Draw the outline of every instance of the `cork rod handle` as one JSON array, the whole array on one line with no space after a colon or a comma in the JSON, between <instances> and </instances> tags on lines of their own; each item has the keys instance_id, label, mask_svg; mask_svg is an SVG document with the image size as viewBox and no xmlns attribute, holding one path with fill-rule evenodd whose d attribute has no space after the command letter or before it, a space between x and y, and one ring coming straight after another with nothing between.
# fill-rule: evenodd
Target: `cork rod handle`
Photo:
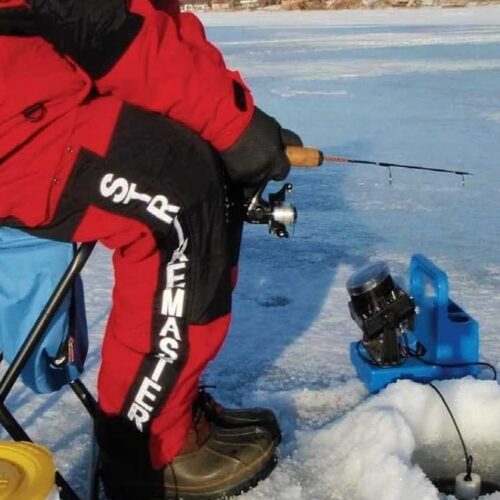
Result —
<instances>
[{"instance_id":1,"label":"cork rod handle","mask_svg":"<svg viewBox=\"0 0 500 500\"><path fill-rule=\"evenodd\" d=\"M315 168L321 166L323 162L324 157L323 153L319 150L314 148L306 147L302 147L290 146L286 148L286 153L292 167Z\"/></svg>"}]
</instances>

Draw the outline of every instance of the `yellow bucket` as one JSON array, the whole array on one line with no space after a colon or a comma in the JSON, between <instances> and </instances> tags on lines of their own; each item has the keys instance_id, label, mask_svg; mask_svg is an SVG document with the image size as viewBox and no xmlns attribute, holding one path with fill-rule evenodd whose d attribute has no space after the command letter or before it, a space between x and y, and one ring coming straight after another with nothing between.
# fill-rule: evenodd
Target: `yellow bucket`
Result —
<instances>
[{"instance_id":1,"label":"yellow bucket","mask_svg":"<svg viewBox=\"0 0 500 500\"><path fill-rule=\"evenodd\" d=\"M51 454L45 447L36 444L21 442L0 442L0 500L43 500L59 498L55 484L55 468Z\"/></svg>"}]
</instances>

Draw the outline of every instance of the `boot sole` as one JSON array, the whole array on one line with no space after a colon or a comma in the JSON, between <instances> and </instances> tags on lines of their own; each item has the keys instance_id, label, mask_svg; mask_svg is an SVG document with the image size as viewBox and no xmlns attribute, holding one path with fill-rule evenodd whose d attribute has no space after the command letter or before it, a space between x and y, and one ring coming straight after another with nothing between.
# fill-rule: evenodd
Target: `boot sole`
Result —
<instances>
[{"instance_id":1,"label":"boot sole","mask_svg":"<svg viewBox=\"0 0 500 500\"><path fill-rule=\"evenodd\" d=\"M276 450L270 459L259 472L256 473L251 479L247 480L228 490L222 490L209 493L211 494L188 492L165 492L163 499L168 500L221 500L236 496L246 492L253 488L261 481L267 478L272 472L278 463L279 455Z\"/></svg>"}]
</instances>

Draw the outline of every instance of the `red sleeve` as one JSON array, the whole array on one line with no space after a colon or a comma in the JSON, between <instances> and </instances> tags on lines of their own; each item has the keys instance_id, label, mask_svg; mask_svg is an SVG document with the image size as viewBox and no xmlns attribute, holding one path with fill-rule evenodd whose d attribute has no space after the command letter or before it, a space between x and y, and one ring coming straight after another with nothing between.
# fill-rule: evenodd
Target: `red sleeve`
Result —
<instances>
[{"instance_id":1,"label":"red sleeve","mask_svg":"<svg viewBox=\"0 0 500 500\"><path fill-rule=\"evenodd\" d=\"M186 125L199 133L216 148L222 151L234 144L248 124L253 114L254 104L249 90L243 83L240 75L227 69L218 50L206 40L202 25L194 15L170 14L154 9L149 0L132 0L131 10L145 18L140 33L111 71L96 83L100 93L111 93L128 102L166 115Z\"/></svg>"},{"instance_id":2,"label":"red sleeve","mask_svg":"<svg viewBox=\"0 0 500 500\"><path fill-rule=\"evenodd\" d=\"M221 53L214 45L209 42L206 36L204 26L195 14L191 13L181 13L179 19L179 27L182 38L193 47L194 50L198 50L203 52L214 61L214 63L224 68L231 73L233 79L249 91L247 86L239 72L235 71L231 71L227 69L225 62Z\"/></svg>"},{"instance_id":3,"label":"red sleeve","mask_svg":"<svg viewBox=\"0 0 500 500\"><path fill-rule=\"evenodd\" d=\"M192 13L184 13L179 16L179 29L182 38L194 48L203 52L214 61L215 64L225 67L225 63L219 50L207 40L204 27L196 15Z\"/></svg>"}]
</instances>

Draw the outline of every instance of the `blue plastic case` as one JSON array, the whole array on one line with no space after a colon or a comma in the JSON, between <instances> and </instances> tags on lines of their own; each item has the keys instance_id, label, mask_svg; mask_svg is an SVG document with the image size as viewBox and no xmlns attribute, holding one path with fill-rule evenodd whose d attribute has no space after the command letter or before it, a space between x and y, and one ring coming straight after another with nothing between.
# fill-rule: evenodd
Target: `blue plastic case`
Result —
<instances>
[{"instance_id":1,"label":"blue plastic case","mask_svg":"<svg viewBox=\"0 0 500 500\"><path fill-rule=\"evenodd\" d=\"M477 366L437 366L431 364L446 365L458 365L479 362L479 324L450 298L447 274L423 255L413 255L410 267L410 288L409 293L413 298L418 308L413 332L408 333L409 346L415 348L418 342L425 346L426 352L422 359L409 358L401 365L386 367L376 366L369 362L369 357L365 350L355 342L350 345L351 360L359 376L370 392L376 392L398 379L409 379L419 382L426 382L443 379L459 378L469 375L477 376L479 370Z\"/></svg>"}]
</instances>

